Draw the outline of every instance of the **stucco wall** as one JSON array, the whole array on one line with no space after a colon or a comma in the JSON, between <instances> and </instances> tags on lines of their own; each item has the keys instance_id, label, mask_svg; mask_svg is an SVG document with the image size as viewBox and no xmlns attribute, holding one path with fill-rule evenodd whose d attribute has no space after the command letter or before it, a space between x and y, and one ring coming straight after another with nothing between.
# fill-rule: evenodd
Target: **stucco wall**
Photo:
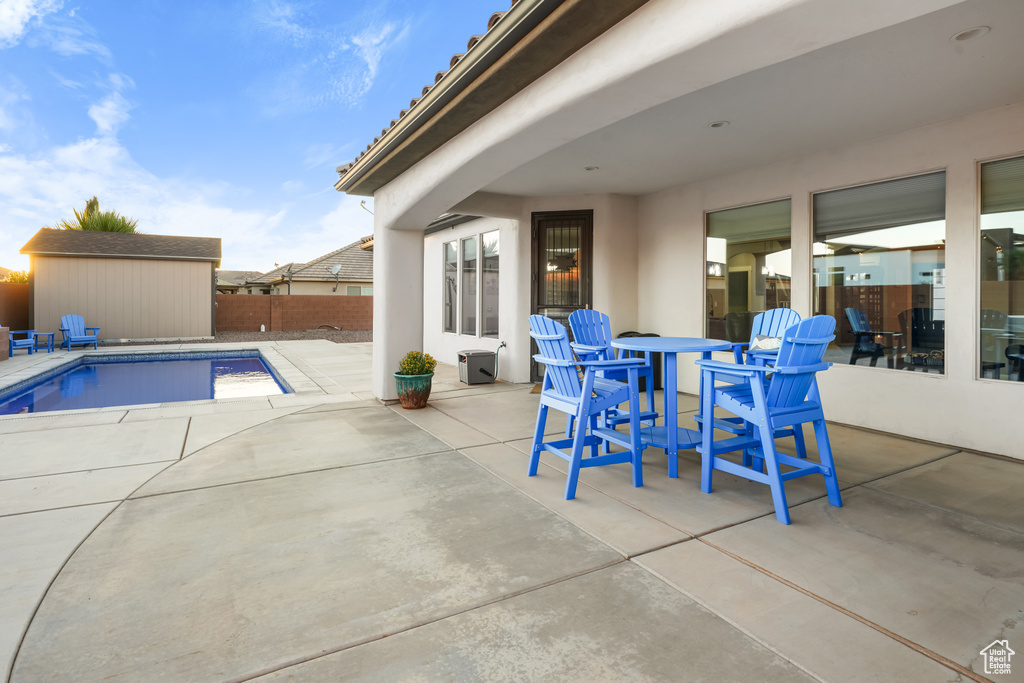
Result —
<instances>
[{"instance_id":1,"label":"stucco wall","mask_svg":"<svg viewBox=\"0 0 1024 683\"><path fill-rule=\"evenodd\" d=\"M787 197L792 197L793 253L793 306L803 317L811 313L811 193L940 169L947 171L946 236L947 313L946 317L946 376L838 364L819 378L828 418L836 421L1024 459L1016 427L1024 397L1024 383L975 378L978 353L979 280L978 253L978 162L1024 153L1024 103L1017 104L868 142L644 196L639 200L639 263L638 276L639 326L666 335L703 336L704 212ZM693 364L680 362L680 388L696 393L698 376Z\"/></svg>"},{"instance_id":2,"label":"stucco wall","mask_svg":"<svg viewBox=\"0 0 1024 683\"><path fill-rule=\"evenodd\" d=\"M529 231L519 229L519 221L497 218L481 218L424 237L424 269L423 350L441 362L453 365L457 363L459 351L470 349L498 350L501 340L508 345L499 352L498 366L499 378L506 381L527 381L520 376L529 370L522 360L529 355L529 338L522 335L521 328L528 312L519 319L521 295L518 285L520 265L525 257L529 269L528 252L517 254L520 233ZM447 242L499 229L499 339L443 332L443 244ZM527 307L529 302L527 289Z\"/></svg>"},{"instance_id":3,"label":"stucco wall","mask_svg":"<svg viewBox=\"0 0 1024 683\"><path fill-rule=\"evenodd\" d=\"M212 335L213 274L211 262L55 257L34 256L32 260L32 325L37 331L58 332L62 315L73 313L83 315L87 326L100 328L99 339L130 339L207 337Z\"/></svg>"}]
</instances>

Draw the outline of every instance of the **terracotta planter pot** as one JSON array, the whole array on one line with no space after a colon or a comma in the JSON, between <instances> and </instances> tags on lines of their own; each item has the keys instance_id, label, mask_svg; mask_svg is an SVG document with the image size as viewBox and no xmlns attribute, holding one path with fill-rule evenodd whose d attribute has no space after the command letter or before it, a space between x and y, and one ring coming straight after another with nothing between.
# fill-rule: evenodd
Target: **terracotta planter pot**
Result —
<instances>
[{"instance_id":1,"label":"terracotta planter pot","mask_svg":"<svg viewBox=\"0 0 1024 683\"><path fill-rule=\"evenodd\" d=\"M433 373L421 375L403 375L395 373L397 391L402 407L406 409L419 409L425 407L430 393Z\"/></svg>"}]
</instances>

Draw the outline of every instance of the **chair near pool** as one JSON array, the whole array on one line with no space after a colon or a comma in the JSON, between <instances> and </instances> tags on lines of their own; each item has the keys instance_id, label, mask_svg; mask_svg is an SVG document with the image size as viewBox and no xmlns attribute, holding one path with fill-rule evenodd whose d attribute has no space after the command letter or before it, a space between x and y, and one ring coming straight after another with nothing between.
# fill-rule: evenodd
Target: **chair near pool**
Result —
<instances>
[{"instance_id":1,"label":"chair near pool","mask_svg":"<svg viewBox=\"0 0 1024 683\"><path fill-rule=\"evenodd\" d=\"M70 351L72 345L85 345L92 344L95 350L97 347L97 334L101 328L97 327L86 327L82 316L75 314L69 314L62 317L60 330L63 336L61 344L61 348L66 348Z\"/></svg>"},{"instance_id":2,"label":"chair near pool","mask_svg":"<svg viewBox=\"0 0 1024 683\"><path fill-rule=\"evenodd\" d=\"M34 330L9 330L9 355L13 356L16 349L27 349L30 356L35 348ZM26 338L20 339L15 339L15 335L26 335Z\"/></svg>"}]
</instances>

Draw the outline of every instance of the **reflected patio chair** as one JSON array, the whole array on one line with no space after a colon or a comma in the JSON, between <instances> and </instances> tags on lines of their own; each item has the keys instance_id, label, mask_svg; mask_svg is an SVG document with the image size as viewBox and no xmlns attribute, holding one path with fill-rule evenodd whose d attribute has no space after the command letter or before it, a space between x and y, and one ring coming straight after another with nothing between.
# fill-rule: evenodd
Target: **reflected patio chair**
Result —
<instances>
[{"instance_id":1,"label":"reflected patio chair","mask_svg":"<svg viewBox=\"0 0 1024 683\"><path fill-rule=\"evenodd\" d=\"M528 476L536 476L542 452L549 452L570 463L564 496L566 500L574 499L581 468L623 463L631 463L633 486L642 486L642 452L645 447L641 440L638 378L643 359L599 360L578 360L574 358L565 326L544 316L532 315L529 319L531 337L537 342L539 353L533 358L545 367L539 409L531 453ZM546 420L549 407L576 418L574 437L544 442ZM629 404L629 434L620 433L611 428L598 425L598 415L625 402ZM627 383L599 377L599 370L625 370ZM599 445L606 441L617 444L628 450L607 454L599 454ZM590 447L590 456L584 459L583 454L585 447ZM582 379L577 367L583 370Z\"/></svg>"},{"instance_id":2,"label":"reflected patio chair","mask_svg":"<svg viewBox=\"0 0 1024 683\"><path fill-rule=\"evenodd\" d=\"M613 360L617 359L616 350L611 346L612 336L609 316L591 309L581 309L571 312L568 321L574 340L571 347L581 360ZM654 406L654 375L651 354L647 353L638 371L639 377L645 380L646 403L648 407ZM630 422L630 412L616 407L607 409L602 415L602 426L614 426ZM617 369L599 369L597 376L604 379L616 380L624 382L628 380L628 371L625 367ZM640 415L641 425L653 426L658 416L657 411L645 410ZM617 358L628 357L620 350Z\"/></svg>"},{"instance_id":3,"label":"reflected patio chair","mask_svg":"<svg viewBox=\"0 0 1024 683\"><path fill-rule=\"evenodd\" d=\"M702 457L701 490L711 493L713 470L720 470L770 486L777 519L784 524L790 524L784 481L814 474L823 474L829 503L841 508L842 502L820 398L812 390L816 374L832 365L822 360L828 344L834 339L835 319L830 316L815 316L787 329L774 367L729 363L711 360L697 360L702 372L702 414L711 415L717 406L743 419L748 428L746 434L715 441L712 430L703 430L702 444L697 448ZM799 430L804 422L813 424L820 459L818 463L778 453L775 443L777 430L787 428ZM742 450L752 461L752 465L738 464L720 456L725 453ZM716 382L730 382L722 386L716 386ZM782 466L793 469L783 473Z\"/></svg>"},{"instance_id":4,"label":"reflected patio chair","mask_svg":"<svg viewBox=\"0 0 1024 683\"><path fill-rule=\"evenodd\" d=\"M1006 342L1007 337L1006 330L1008 315L1003 311L992 309L981 309L979 325L980 329L981 360L980 373L983 378L987 372L992 373L995 378L999 378L1002 368L1006 367L1006 363L1002 362L1003 351L1002 347Z\"/></svg>"},{"instance_id":5,"label":"reflected patio chair","mask_svg":"<svg viewBox=\"0 0 1024 683\"><path fill-rule=\"evenodd\" d=\"M903 331L907 352L905 361L906 365L926 371L933 367L942 373L944 368L944 349L945 343L944 320L935 319L933 309L924 307L916 307L901 312L898 317L900 326Z\"/></svg>"},{"instance_id":6,"label":"reflected patio chair","mask_svg":"<svg viewBox=\"0 0 1024 683\"><path fill-rule=\"evenodd\" d=\"M1010 344L1005 350L1005 356L1009 364L1009 371L1011 376L1016 373L1016 381L1024 381L1024 345L1020 344Z\"/></svg>"},{"instance_id":7,"label":"reflected patio chair","mask_svg":"<svg viewBox=\"0 0 1024 683\"><path fill-rule=\"evenodd\" d=\"M885 356L885 349L892 349L893 355L904 333L872 330L869 320L864 312L855 308L849 307L845 309L845 314L855 337L854 347L851 352L850 364L856 364L860 358L870 358L870 366L875 367L879 358ZM893 340L891 344L887 345L876 341L879 336L887 337ZM894 361L891 356L888 363L889 367L894 367Z\"/></svg>"}]
</instances>

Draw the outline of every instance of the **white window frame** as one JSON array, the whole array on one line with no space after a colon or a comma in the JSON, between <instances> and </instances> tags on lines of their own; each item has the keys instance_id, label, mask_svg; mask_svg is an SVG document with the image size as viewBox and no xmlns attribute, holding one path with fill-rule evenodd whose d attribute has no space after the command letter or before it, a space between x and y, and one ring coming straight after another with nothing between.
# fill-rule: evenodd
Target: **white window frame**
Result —
<instances>
[{"instance_id":1,"label":"white window frame","mask_svg":"<svg viewBox=\"0 0 1024 683\"><path fill-rule=\"evenodd\" d=\"M442 334L482 339L496 339L496 336L483 337L483 236L498 232L499 251L501 240L501 232L498 228L464 235L441 243L441 282ZM462 332L463 312L461 286L462 282L464 257L462 247L464 240L476 238L476 294L475 298L476 320L476 329L474 333L466 333ZM456 269L455 273L456 289L453 296L453 312L455 323L453 331L445 331L444 326L444 308L446 280L445 259L445 249L449 245L455 245ZM499 260L499 284L501 266ZM499 319L499 336L500 334L500 317Z\"/></svg>"}]
</instances>

